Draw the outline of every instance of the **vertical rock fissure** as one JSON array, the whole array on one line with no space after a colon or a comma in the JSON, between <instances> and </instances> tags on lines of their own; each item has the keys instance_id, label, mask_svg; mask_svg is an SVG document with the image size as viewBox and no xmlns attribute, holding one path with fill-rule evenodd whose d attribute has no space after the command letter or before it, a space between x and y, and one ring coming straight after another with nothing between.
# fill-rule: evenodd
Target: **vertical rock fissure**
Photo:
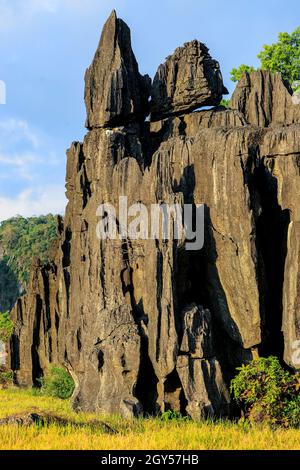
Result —
<instances>
[{"instance_id":1,"label":"vertical rock fissure","mask_svg":"<svg viewBox=\"0 0 300 470\"><path fill-rule=\"evenodd\" d=\"M262 270L264 275L260 277L259 282L262 310L261 314L262 318L262 343L260 347L260 353L267 356L272 354L282 358L284 346L283 335L281 330L283 307L282 303L285 259L287 252L287 231L290 219L289 211L282 209L278 202L277 191L278 193L277 180L272 174L270 170L265 164L262 158L254 172L254 185L259 195L261 207L261 212L256 222L257 238L257 247L259 256L261 256Z\"/></svg>"},{"instance_id":2,"label":"vertical rock fissure","mask_svg":"<svg viewBox=\"0 0 300 470\"><path fill-rule=\"evenodd\" d=\"M157 399L158 395L157 390L158 379L155 373L154 368L149 355L149 343L147 335L144 332L140 326L139 330L141 337L141 353L140 366L139 370L137 383L135 388L134 393L136 397L143 406L143 411L145 416L150 415L154 415L158 413Z\"/></svg>"},{"instance_id":3,"label":"vertical rock fissure","mask_svg":"<svg viewBox=\"0 0 300 470\"><path fill-rule=\"evenodd\" d=\"M31 350L32 368L32 382L35 386L39 385L38 379L43 375L43 373L40 362L39 355L38 351L40 343L40 331L42 311L42 299L38 294L36 305L36 310L34 320L33 333Z\"/></svg>"},{"instance_id":4,"label":"vertical rock fissure","mask_svg":"<svg viewBox=\"0 0 300 470\"><path fill-rule=\"evenodd\" d=\"M162 313L161 302L163 290L163 278L162 274L163 268L163 255L157 243L157 259L156 263L157 281L157 286L156 301L158 316L157 323L156 346L156 359L158 363L159 361L160 346L161 328Z\"/></svg>"},{"instance_id":5,"label":"vertical rock fissure","mask_svg":"<svg viewBox=\"0 0 300 470\"><path fill-rule=\"evenodd\" d=\"M45 334L45 342L47 342L48 349L49 361L52 362L53 358L53 352L51 332L51 327L52 327L50 307L51 304L50 299L50 288L49 273L51 276L51 264L47 264L42 271L43 280L44 288L44 305L45 313L43 317L43 327Z\"/></svg>"},{"instance_id":6,"label":"vertical rock fissure","mask_svg":"<svg viewBox=\"0 0 300 470\"><path fill-rule=\"evenodd\" d=\"M130 240L124 240L122 244L122 256L125 269L129 271L129 285L125 287L123 284L123 294L126 295L126 290L129 294L133 317L138 329L141 343L140 346L140 362L137 381L134 391L135 396L143 406L143 412L145 416L150 415L154 415L158 412L157 399L157 386L158 380L151 360L149 354L149 342L147 332L148 317L144 311L142 305L138 305L136 302L134 293L133 270L130 264L129 253L134 249L131 244Z\"/></svg>"},{"instance_id":7,"label":"vertical rock fissure","mask_svg":"<svg viewBox=\"0 0 300 470\"><path fill-rule=\"evenodd\" d=\"M50 267L51 266L47 265L42 270L43 283L44 287L45 308L44 326L44 331L47 332L50 330L51 326L50 304L50 289L49 282L48 269L50 272Z\"/></svg>"}]
</instances>

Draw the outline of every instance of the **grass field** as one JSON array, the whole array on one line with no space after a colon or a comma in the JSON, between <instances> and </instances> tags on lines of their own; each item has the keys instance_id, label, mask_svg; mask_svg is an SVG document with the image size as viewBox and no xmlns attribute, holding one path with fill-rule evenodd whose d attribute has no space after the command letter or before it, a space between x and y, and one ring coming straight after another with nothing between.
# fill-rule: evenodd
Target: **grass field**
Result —
<instances>
[{"instance_id":1,"label":"grass field","mask_svg":"<svg viewBox=\"0 0 300 470\"><path fill-rule=\"evenodd\" d=\"M82 429L72 426L62 427L51 425L43 428L38 426L30 428L24 428L13 425L0 427L0 450L62 450L183 450L204 450L279 449L300 450L300 430L272 430L267 427L263 428L255 428L235 423L224 421L216 423L206 422L195 423L191 421L173 420L165 422L159 419L148 419L126 420L116 416L97 416L89 414L76 414L71 411L69 401L46 397L34 396L31 391L9 390L0 390L0 419L15 413L38 411L50 412L73 421L86 423L94 419L100 419L113 428L117 433L112 435L89 427Z\"/></svg>"}]
</instances>

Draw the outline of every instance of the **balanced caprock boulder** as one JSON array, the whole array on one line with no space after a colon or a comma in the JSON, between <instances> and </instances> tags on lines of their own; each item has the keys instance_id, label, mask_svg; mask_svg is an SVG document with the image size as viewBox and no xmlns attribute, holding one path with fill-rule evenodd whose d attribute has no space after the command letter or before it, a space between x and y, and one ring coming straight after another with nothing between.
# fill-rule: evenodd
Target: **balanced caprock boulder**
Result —
<instances>
[{"instance_id":1,"label":"balanced caprock boulder","mask_svg":"<svg viewBox=\"0 0 300 470\"><path fill-rule=\"evenodd\" d=\"M227 90L224 86L219 64L216 60L212 59L209 53L209 49L205 45L198 41L194 40L177 49L172 55L167 58L166 62L159 67L154 79L152 89L152 103L151 110L152 120L159 120L172 115L181 114L192 111L203 106L218 106L224 94L228 94Z\"/></svg>"}]
</instances>

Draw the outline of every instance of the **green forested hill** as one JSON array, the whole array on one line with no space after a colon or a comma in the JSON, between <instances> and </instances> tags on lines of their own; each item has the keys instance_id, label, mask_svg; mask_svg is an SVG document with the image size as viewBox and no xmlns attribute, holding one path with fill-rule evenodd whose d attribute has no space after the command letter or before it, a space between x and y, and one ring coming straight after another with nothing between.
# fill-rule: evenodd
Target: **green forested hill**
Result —
<instances>
[{"instance_id":1,"label":"green forested hill","mask_svg":"<svg viewBox=\"0 0 300 470\"><path fill-rule=\"evenodd\" d=\"M17 217L10 219L0 223L0 312L6 311L11 309L20 292L25 289L29 278L30 268L34 258L40 258L43 262L47 260L49 249L56 237L56 216L52 215L33 217L29 218Z\"/></svg>"}]
</instances>

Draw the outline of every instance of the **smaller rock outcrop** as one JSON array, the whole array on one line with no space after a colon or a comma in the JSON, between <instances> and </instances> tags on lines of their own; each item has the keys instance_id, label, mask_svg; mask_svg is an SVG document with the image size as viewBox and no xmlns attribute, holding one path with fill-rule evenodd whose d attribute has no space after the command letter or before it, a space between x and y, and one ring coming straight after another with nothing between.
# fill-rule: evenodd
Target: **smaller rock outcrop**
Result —
<instances>
[{"instance_id":1,"label":"smaller rock outcrop","mask_svg":"<svg viewBox=\"0 0 300 470\"><path fill-rule=\"evenodd\" d=\"M97 420L89 421L84 423L66 419L56 415L44 412L39 412L34 411L34 412L18 414L11 415L4 418L0 419L0 426L11 426L13 425L25 427L30 427L37 426L42 427L49 426L53 425L61 427L69 427L71 426L78 429L84 429L88 428L106 433L113 434L117 432L105 423Z\"/></svg>"},{"instance_id":2,"label":"smaller rock outcrop","mask_svg":"<svg viewBox=\"0 0 300 470\"><path fill-rule=\"evenodd\" d=\"M21 386L36 385L37 381L50 363L59 363L58 354L58 342L57 338L59 322L58 313L59 309L56 282L56 274L57 268L54 261L46 265L42 265L39 260L35 260L33 264L28 289L29 294L19 298L11 314L11 317L15 325L15 329L11 339L11 348L12 352L10 368L15 371L15 382Z\"/></svg>"},{"instance_id":3,"label":"smaller rock outcrop","mask_svg":"<svg viewBox=\"0 0 300 470\"><path fill-rule=\"evenodd\" d=\"M195 40L176 49L173 55L169 56L164 64L160 65L154 79L152 89L152 96L151 115L153 121L162 119L171 115L182 114L192 111L202 106L218 106L224 94L228 94L227 90L224 86L219 63L210 56L209 49L199 41Z\"/></svg>"},{"instance_id":4,"label":"smaller rock outcrop","mask_svg":"<svg viewBox=\"0 0 300 470\"><path fill-rule=\"evenodd\" d=\"M85 101L87 112L86 127L90 129L100 127L117 127L121 122L122 126L127 122L144 119L148 112L148 101L151 81L149 77L140 75L137 62L131 47L131 38L130 29L122 20L117 18L116 12L113 11L106 23L101 36L100 42L91 66L87 69L85 79Z\"/></svg>"},{"instance_id":5,"label":"smaller rock outcrop","mask_svg":"<svg viewBox=\"0 0 300 470\"><path fill-rule=\"evenodd\" d=\"M183 310L183 315L184 333L180 350L183 353L189 354L194 357L199 358L211 357L212 353L211 319L210 311L194 305L192 305Z\"/></svg>"},{"instance_id":6,"label":"smaller rock outcrop","mask_svg":"<svg viewBox=\"0 0 300 470\"><path fill-rule=\"evenodd\" d=\"M239 111L244 115L249 124L261 127L268 127L272 125L287 125L300 122L300 106L293 97L291 88L289 84L283 80L280 73L274 74L268 71L259 70L251 73L245 72L238 84L231 98L230 107Z\"/></svg>"},{"instance_id":7,"label":"smaller rock outcrop","mask_svg":"<svg viewBox=\"0 0 300 470\"><path fill-rule=\"evenodd\" d=\"M213 353L213 341L211 324L212 324L210 311L202 307L195 304L191 304L184 309L182 313L184 330L180 350L177 361L177 372L183 387L184 394L188 403L186 410L192 418L198 420L204 417L209 417L220 416L228 413L230 398L228 390L224 381L220 364Z\"/></svg>"},{"instance_id":8,"label":"smaller rock outcrop","mask_svg":"<svg viewBox=\"0 0 300 470\"><path fill-rule=\"evenodd\" d=\"M197 420L207 417L211 417L222 416L228 414L230 399L229 393L224 381L220 364L216 358L208 359L196 359L186 356L179 356L177 364L177 369L183 388L185 396L188 402L186 409L187 413L192 419Z\"/></svg>"}]
</instances>

